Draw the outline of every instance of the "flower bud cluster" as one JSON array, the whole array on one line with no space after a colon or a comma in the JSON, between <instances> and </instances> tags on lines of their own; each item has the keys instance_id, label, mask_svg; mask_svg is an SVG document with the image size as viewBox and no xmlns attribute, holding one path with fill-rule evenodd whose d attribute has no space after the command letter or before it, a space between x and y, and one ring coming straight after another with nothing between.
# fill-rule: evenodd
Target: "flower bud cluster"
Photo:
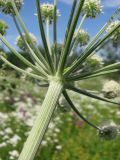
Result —
<instances>
[{"instance_id":1,"label":"flower bud cluster","mask_svg":"<svg viewBox=\"0 0 120 160\"><path fill-rule=\"evenodd\" d=\"M120 84L113 80L106 82L103 87L102 92L103 90L104 97L109 98L110 99L115 98L119 96L120 96Z\"/></svg>"},{"instance_id":2,"label":"flower bud cluster","mask_svg":"<svg viewBox=\"0 0 120 160\"><path fill-rule=\"evenodd\" d=\"M82 10L82 14L85 15L85 13L87 17L92 18L96 18L96 16L98 16L102 11L101 1L99 0L85 0L84 5Z\"/></svg>"},{"instance_id":3,"label":"flower bud cluster","mask_svg":"<svg viewBox=\"0 0 120 160\"><path fill-rule=\"evenodd\" d=\"M1 35L5 35L6 34L6 30L8 27L8 25L2 20L0 20L0 33Z\"/></svg>"},{"instance_id":4,"label":"flower bud cluster","mask_svg":"<svg viewBox=\"0 0 120 160\"><path fill-rule=\"evenodd\" d=\"M81 29L81 31L80 29L78 33L76 33L77 31L75 33L75 35L76 43L80 45L80 46L84 46L87 45L88 41L89 43L90 38L88 34L85 30Z\"/></svg>"},{"instance_id":5,"label":"flower bud cluster","mask_svg":"<svg viewBox=\"0 0 120 160\"><path fill-rule=\"evenodd\" d=\"M18 36L16 39L16 44L21 50L26 51L27 49L25 44L24 41L21 36ZM36 45L37 41L36 37L31 33L29 33L31 39L34 44ZM28 44L29 44L29 41L26 35L23 33L23 35Z\"/></svg>"},{"instance_id":6,"label":"flower bud cluster","mask_svg":"<svg viewBox=\"0 0 120 160\"><path fill-rule=\"evenodd\" d=\"M6 14L15 14L11 3L11 0L0 0L0 11ZM14 0L16 6L19 12L20 8L21 9L23 2L23 0Z\"/></svg>"},{"instance_id":7,"label":"flower bud cluster","mask_svg":"<svg viewBox=\"0 0 120 160\"><path fill-rule=\"evenodd\" d=\"M49 20L51 24L52 23L54 18L54 5L52 4L47 3L44 3L41 5L42 17L44 23L48 17ZM60 13L58 9L57 11L57 17L61 16L60 15Z\"/></svg>"},{"instance_id":8,"label":"flower bud cluster","mask_svg":"<svg viewBox=\"0 0 120 160\"><path fill-rule=\"evenodd\" d=\"M120 44L120 26L111 36L110 38L113 42L113 44ZM120 23L120 20L115 20L117 21L112 22L109 26L106 31L107 32L111 31L114 27Z\"/></svg>"}]
</instances>

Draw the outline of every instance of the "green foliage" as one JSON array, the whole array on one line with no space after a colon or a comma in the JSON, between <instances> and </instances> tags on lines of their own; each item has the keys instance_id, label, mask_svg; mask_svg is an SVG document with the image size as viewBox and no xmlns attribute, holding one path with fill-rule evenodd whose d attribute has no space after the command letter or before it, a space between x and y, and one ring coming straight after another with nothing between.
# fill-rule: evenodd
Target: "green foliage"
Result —
<instances>
[{"instance_id":1,"label":"green foliage","mask_svg":"<svg viewBox=\"0 0 120 160\"><path fill-rule=\"evenodd\" d=\"M0 20L0 32L2 35L6 35L6 30L8 29L8 25L2 20Z\"/></svg>"}]
</instances>

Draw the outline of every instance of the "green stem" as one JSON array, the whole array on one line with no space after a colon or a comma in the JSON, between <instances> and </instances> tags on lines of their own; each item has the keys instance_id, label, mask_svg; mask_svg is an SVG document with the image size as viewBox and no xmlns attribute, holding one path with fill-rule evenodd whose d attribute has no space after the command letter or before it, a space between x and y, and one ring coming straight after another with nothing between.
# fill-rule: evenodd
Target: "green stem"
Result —
<instances>
[{"instance_id":1,"label":"green stem","mask_svg":"<svg viewBox=\"0 0 120 160\"><path fill-rule=\"evenodd\" d=\"M51 46L50 41L50 34L49 30L50 24L49 18L47 18L46 21L46 34L48 47L50 55L52 56Z\"/></svg>"},{"instance_id":2,"label":"green stem","mask_svg":"<svg viewBox=\"0 0 120 160\"><path fill-rule=\"evenodd\" d=\"M39 146L40 145L46 130L48 126L55 108L60 95L61 95L63 87L63 84L59 81L52 81L50 84L47 94L38 114L38 116L36 120L29 136L25 144L18 160L33 160L35 156Z\"/></svg>"}]
</instances>

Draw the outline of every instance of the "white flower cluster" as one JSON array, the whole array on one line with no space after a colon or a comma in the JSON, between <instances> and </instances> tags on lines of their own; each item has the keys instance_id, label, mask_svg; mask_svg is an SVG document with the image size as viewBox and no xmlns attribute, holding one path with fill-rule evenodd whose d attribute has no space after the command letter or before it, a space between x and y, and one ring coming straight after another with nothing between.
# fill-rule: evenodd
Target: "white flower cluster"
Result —
<instances>
[{"instance_id":1,"label":"white flower cluster","mask_svg":"<svg viewBox=\"0 0 120 160\"><path fill-rule=\"evenodd\" d=\"M52 23L54 18L54 5L52 4L47 3L43 3L41 6L42 15L43 21L44 23L48 17L51 24ZM60 13L58 9L57 12L57 19L60 15Z\"/></svg>"},{"instance_id":2,"label":"white flower cluster","mask_svg":"<svg viewBox=\"0 0 120 160\"><path fill-rule=\"evenodd\" d=\"M113 80L109 81L107 81L104 85L102 90L104 95L104 97L109 98L110 99L115 98L120 96L120 84Z\"/></svg>"},{"instance_id":3,"label":"white flower cluster","mask_svg":"<svg viewBox=\"0 0 120 160\"><path fill-rule=\"evenodd\" d=\"M27 51L27 49L24 41L21 36L18 36L16 39L16 44L21 50L26 51ZM31 33L29 33L30 37L32 41L35 45L37 44L37 40L35 36ZM23 35L28 44L29 44L29 41L26 35L23 33Z\"/></svg>"},{"instance_id":4,"label":"white flower cluster","mask_svg":"<svg viewBox=\"0 0 120 160\"><path fill-rule=\"evenodd\" d=\"M113 44L120 44L120 26L111 36L110 38L113 42ZM106 31L107 32L111 31L114 27L120 23L120 20L115 20L117 21L112 22L109 26Z\"/></svg>"},{"instance_id":5,"label":"white flower cluster","mask_svg":"<svg viewBox=\"0 0 120 160\"><path fill-rule=\"evenodd\" d=\"M100 128L99 135L102 139L109 140L115 139L117 136L119 131L118 127L115 123L111 121L110 123L106 123L101 126Z\"/></svg>"},{"instance_id":6,"label":"white flower cluster","mask_svg":"<svg viewBox=\"0 0 120 160\"><path fill-rule=\"evenodd\" d=\"M76 34L77 30L74 35L76 36L74 36L76 40L76 43L80 45L80 46L84 46L87 45L88 41L89 43L90 38L88 34L85 30L81 29L82 30L79 30L78 34L77 32Z\"/></svg>"},{"instance_id":7,"label":"white flower cluster","mask_svg":"<svg viewBox=\"0 0 120 160\"><path fill-rule=\"evenodd\" d=\"M96 16L98 16L102 11L101 1L99 0L85 0L84 5L82 10L82 14L85 15L86 13L87 17L92 18L96 18Z\"/></svg>"},{"instance_id":8,"label":"white flower cluster","mask_svg":"<svg viewBox=\"0 0 120 160\"><path fill-rule=\"evenodd\" d=\"M11 0L0 0L0 11L6 14L15 14L11 3ZM23 2L23 0L14 0L16 6L19 12L20 8L21 9Z\"/></svg>"}]
</instances>

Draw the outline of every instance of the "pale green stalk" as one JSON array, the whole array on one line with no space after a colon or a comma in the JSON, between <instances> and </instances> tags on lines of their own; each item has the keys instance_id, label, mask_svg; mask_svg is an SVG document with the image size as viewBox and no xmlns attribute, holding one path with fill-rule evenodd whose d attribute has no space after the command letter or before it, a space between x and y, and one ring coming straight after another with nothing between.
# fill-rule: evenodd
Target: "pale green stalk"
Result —
<instances>
[{"instance_id":1,"label":"pale green stalk","mask_svg":"<svg viewBox=\"0 0 120 160\"><path fill-rule=\"evenodd\" d=\"M52 54L50 40L50 35L49 28L50 30L50 25L49 16L46 20L46 34L48 47L50 55L52 58Z\"/></svg>"},{"instance_id":2,"label":"pale green stalk","mask_svg":"<svg viewBox=\"0 0 120 160\"><path fill-rule=\"evenodd\" d=\"M41 76L36 74L30 73L18 67L11 63L5 58L2 56L0 56L0 59L12 68L19 72L20 72L27 75L31 77L39 80L43 80L46 81L47 80L46 77Z\"/></svg>"},{"instance_id":3,"label":"pale green stalk","mask_svg":"<svg viewBox=\"0 0 120 160\"><path fill-rule=\"evenodd\" d=\"M37 62L40 67L40 70L43 70L41 71L45 73L44 70L46 71L46 68L40 60L36 55L33 50L32 50L30 46L27 42L24 36L23 37L23 33L21 31L16 19L14 15L13 18L13 20L15 24L19 34L20 34L20 35L26 46L27 49L28 47L29 53L29 54L31 57L34 63L34 60Z\"/></svg>"},{"instance_id":4,"label":"pale green stalk","mask_svg":"<svg viewBox=\"0 0 120 160\"><path fill-rule=\"evenodd\" d=\"M62 82L56 79L55 79L50 82L50 85L44 101L43 104L40 109L36 120L28 138L25 144L18 160L33 160L35 156L41 142L51 119L53 113L56 107L57 103L58 100L61 94L63 87L63 86Z\"/></svg>"}]
</instances>

